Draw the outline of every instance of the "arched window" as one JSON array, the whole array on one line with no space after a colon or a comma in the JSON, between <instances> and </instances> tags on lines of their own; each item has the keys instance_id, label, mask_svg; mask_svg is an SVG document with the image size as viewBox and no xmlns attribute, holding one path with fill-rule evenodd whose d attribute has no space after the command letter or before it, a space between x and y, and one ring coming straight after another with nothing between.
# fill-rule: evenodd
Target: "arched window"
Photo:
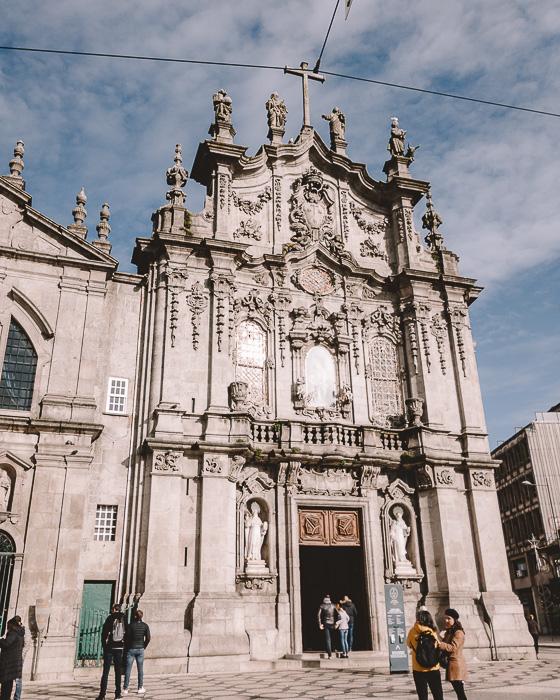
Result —
<instances>
[{"instance_id":1,"label":"arched window","mask_svg":"<svg viewBox=\"0 0 560 700\"><path fill-rule=\"evenodd\" d=\"M244 321L237 327L235 353L235 380L247 383L248 387L248 400L252 403L259 405L268 405L268 394L266 380L266 369L267 347L266 333L259 325L251 321Z\"/></svg>"},{"instance_id":2,"label":"arched window","mask_svg":"<svg viewBox=\"0 0 560 700\"><path fill-rule=\"evenodd\" d=\"M370 343L370 362L368 372L371 383L371 392L374 417L384 420L402 415L402 401L398 369L397 348L391 340L382 336L374 338Z\"/></svg>"},{"instance_id":3,"label":"arched window","mask_svg":"<svg viewBox=\"0 0 560 700\"><path fill-rule=\"evenodd\" d=\"M336 400L336 374L334 362L332 355L325 347L319 346L315 346L308 351L306 358L306 392L309 398L308 405L314 407L330 407L334 405Z\"/></svg>"},{"instance_id":4,"label":"arched window","mask_svg":"<svg viewBox=\"0 0 560 700\"><path fill-rule=\"evenodd\" d=\"M12 317L9 330L0 383L0 408L26 411L31 409L33 391L37 362L37 354L26 333Z\"/></svg>"}]
</instances>

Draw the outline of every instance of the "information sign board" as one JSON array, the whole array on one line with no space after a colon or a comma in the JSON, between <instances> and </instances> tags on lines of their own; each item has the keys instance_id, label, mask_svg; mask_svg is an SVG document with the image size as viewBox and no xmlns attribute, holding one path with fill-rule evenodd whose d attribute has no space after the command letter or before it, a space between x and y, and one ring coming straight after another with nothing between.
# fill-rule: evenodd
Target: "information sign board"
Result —
<instances>
[{"instance_id":1,"label":"information sign board","mask_svg":"<svg viewBox=\"0 0 560 700\"><path fill-rule=\"evenodd\" d=\"M401 584L385 584L385 599L390 667L390 672L408 672L408 655L406 643L406 635L403 588Z\"/></svg>"}]
</instances>

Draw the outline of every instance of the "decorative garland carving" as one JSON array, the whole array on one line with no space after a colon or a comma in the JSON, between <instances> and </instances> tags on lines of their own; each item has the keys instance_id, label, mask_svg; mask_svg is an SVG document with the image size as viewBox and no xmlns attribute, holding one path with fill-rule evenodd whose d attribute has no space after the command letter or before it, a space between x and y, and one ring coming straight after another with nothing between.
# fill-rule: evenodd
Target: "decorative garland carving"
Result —
<instances>
[{"instance_id":1,"label":"decorative garland carving","mask_svg":"<svg viewBox=\"0 0 560 700\"><path fill-rule=\"evenodd\" d=\"M208 305L208 297L202 284L198 281L196 281L191 288L191 289L187 296L187 302L191 310L192 336L193 349L196 351L198 348L199 328L200 318L202 314L206 309Z\"/></svg>"},{"instance_id":2,"label":"decorative garland carving","mask_svg":"<svg viewBox=\"0 0 560 700\"><path fill-rule=\"evenodd\" d=\"M373 330L377 335L384 335L390 337L395 343L402 344L402 332L400 328L400 318L395 314L389 312L388 308L384 306L380 306L367 317L363 319L362 323L365 331L369 332Z\"/></svg>"},{"instance_id":3,"label":"decorative garland carving","mask_svg":"<svg viewBox=\"0 0 560 700\"><path fill-rule=\"evenodd\" d=\"M255 283L261 286L268 286L270 278L268 272L264 270L263 271L256 273L253 278Z\"/></svg>"},{"instance_id":4,"label":"decorative garland carving","mask_svg":"<svg viewBox=\"0 0 560 700\"><path fill-rule=\"evenodd\" d=\"M353 355L355 363L356 373L358 376L360 372L360 364L359 359L360 355L359 332L359 328L360 322L363 316L363 310L357 303L351 303L349 304L344 304L342 308L346 314L349 326L351 330L353 345Z\"/></svg>"},{"instance_id":5,"label":"decorative garland carving","mask_svg":"<svg viewBox=\"0 0 560 700\"><path fill-rule=\"evenodd\" d=\"M257 201L253 202L249 200L242 200L233 190L231 193L234 205L247 215L254 215L260 212L263 208L265 203L272 199L272 195L270 187L267 186L263 192L257 196Z\"/></svg>"},{"instance_id":6,"label":"decorative garland carving","mask_svg":"<svg viewBox=\"0 0 560 700\"><path fill-rule=\"evenodd\" d=\"M358 495L358 479L357 475L353 469L343 468L332 468L320 466L312 467L307 467L303 466L299 471L297 482L297 487L299 492L304 494L323 495Z\"/></svg>"},{"instance_id":7,"label":"decorative garland carving","mask_svg":"<svg viewBox=\"0 0 560 700\"><path fill-rule=\"evenodd\" d=\"M274 207L276 228L279 233L281 228L282 218L282 211L281 188L281 179L276 176L273 178L274 186Z\"/></svg>"},{"instance_id":8,"label":"decorative garland carving","mask_svg":"<svg viewBox=\"0 0 560 700\"><path fill-rule=\"evenodd\" d=\"M360 247L360 257L373 257L383 259L381 260L387 261L388 257L380 248L378 244L376 244L374 240L368 237L365 241L361 242Z\"/></svg>"},{"instance_id":9,"label":"decorative garland carving","mask_svg":"<svg viewBox=\"0 0 560 700\"><path fill-rule=\"evenodd\" d=\"M416 309L417 318L420 328L426 363L428 373L430 373L431 367L431 360L428 329L428 323L430 308L428 304L422 303L414 304L414 308Z\"/></svg>"},{"instance_id":10,"label":"decorative garland carving","mask_svg":"<svg viewBox=\"0 0 560 700\"><path fill-rule=\"evenodd\" d=\"M340 189L341 210L342 228L344 241L348 241L349 237L349 224L348 201L348 194L346 190Z\"/></svg>"},{"instance_id":11,"label":"decorative garland carving","mask_svg":"<svg viewBox=\"0 0 560 700\"><path fill-rule=\"evenodd\" d=\"M254 239L260 241L262 238L261 225L250 219L249 220L240 222L240 226L233 233L233 237L238 238L245 237Z\"/></svg>"},{"instance_id":12,"label":"decorative garland carving","mask_svg":"<svg viewBox=\"0 0 560 700\"><path fill-rule=\"evenodd\" d=\"M210 277L213 292L216 302L216 323L217 345L218 351L221 352L222 348L222 340L225 323L225 309L226 297L231 302L231 295L235 289L232 278L228 276L215 273L211 273ZM230 324L231 326L232 314L230 311Z\"/></svg>"},{"instance_id":13,"label":"decorative garland carving","mask_svg":"<svg viewBox=\"0 0 560 700\"><path fill-rule=\"evenodd\" d=\"M457 343L457 347L461 363L464 377L467 377L466 366L466 354L463 333L464 326L466 326L467 311L463 305L455 305L448 304L448 312L453 330L454 330Z\"/></svg>"},{"instance_id":14,"label":"decorative garland carving","mask_svg":"<svg viewBox=\"0 0 560 700\"><path fill-rule=\"evenodd\" d=\"M350 202L350 210L359 227L369 236L360 245L360 255L363 257L377 257L387 261L387 254L381 249L381 241L375 242L372 236L385 236L389 225L388 219L384 216L381 220L369 221L363 217L363 211L352 202Z\"/></svg>"},{"instance_id":15,"label":"decorative garland carving","mask_svg":"<svg viewBox=\"0 0 560 700\"><path fill-rule=\"evenodd\" d=\"M174 347L179 316L179 293L184 290L185 284L188 277L187 271L174 267L168 261L163 269L163 273L167 280L167 287L171 296L170 303L170 333L171 347Z\"/></svg>"},{"instance_id":16,"label":"decorative garland carving","mask_svg":"<svg viewBox=\"0 0 560 700\"><path fill-rule=\"evenodd\" d=\"M410 350L412 358L412 362L414 373L418 373L418 360L419 356L418 339L416 325L415 311L417 307L416 302L408 301L410 302L403 303L400 308L403 320L403 323L408 336Z\"/></svg>"},{"instance_id":17,"label":"decorative garland carving","mask_svg":"<svg viewBox=\"0 0 560 700\"><path fill-rule=\"evenodd\" d=\"M440 363L443 375L447 374L446 373L445 346L445 338L447 334L447 328L440 314L436 312L431 318L431 332L435 339L440 357Z\"/></svg>"},{"instance_id":18,"label":"decorative garland carving","mask_svg":"<svg viewBox=\"0 0 560 700\"><path fill-rule=\"evenodd\" d=\"M228 192L228 177L224 174L219 174L219 206L221 210L225 208Z\"/></svg>"},{"instance_id":19,"label":"decorative garland carving","mask_svg":"<svg viewBox=\"0 0 560 700\"><path fill-rule=\"evenodd\" d=\"M292 302L292 297L284 292L282 293L272 293L269 298L274 309L278 324L278 340L281 366L284 367L285 357L285 351L286 335L285 322L287 313Z\"/></svg>"},{"instance_id":20,"label":"decorative garland carving","mask_svg":"<svg viewBox=\"0 0 560 700\"><path fill-rule=\"evenodd\" d=\"M395 219L397 227L399 242L404 243L407 236L409 240L413 240L413 233L414 229L413 222L413 215L411 209L407 207L403 207L395 212Z\"/></svg>"}]
</instances>

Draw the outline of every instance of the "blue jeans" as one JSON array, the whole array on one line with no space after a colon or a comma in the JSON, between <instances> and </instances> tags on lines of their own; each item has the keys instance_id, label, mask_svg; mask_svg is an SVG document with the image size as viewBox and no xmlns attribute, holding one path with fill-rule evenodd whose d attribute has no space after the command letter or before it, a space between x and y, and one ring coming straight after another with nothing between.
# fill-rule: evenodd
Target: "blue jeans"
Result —
<instances>
[{"instance_id":1,"label":"blue jeans","mask_svg":"<svg viewBox=\"0 0 560 700\"><path fill-rule=\"evenodd\" d=\"M331 642L331 635L334 628L334 624L330 623L324 623L324 631L323 629L325 640L326 650L329 658L331 658L332 653Z\"/></svg>"},{"instance_id":2,"label":"blue jeans","mask_svg":"<svg viewBox=\"0 0 560 700\"><path fill-rule=\"evenodd\" d=\"M109 674L111 666L114 662L115 676L115 697L117 698L121 696L121 669L123 649L109 649L104 652L103 659L104 663L100 689L99 698L105 698L107 687Z\"/></svg>"},{"instance_id":3,"label":"blue jeans","mask_svg":"<svg viewBox=\"0 0 560 700\"><path fill-rule=\"evenodd\" d=\"M126 667L124 683L124 690L128 689L132 669L134 660L136 660L138 675L138 687L139 689L143 687L143 666L145 649L141 648L132 649L128 649L126 657Z\"/></svg>"},{"instance_id":4,"label":"blue jeans","mask_svg":"<svg viewBox=\"0 0 560 700\"><path fill-rule=\"evenodd\" d=\"M342 651L343 655L348 655L348 629L339 629Z\"/></svg>"},{"instance_id":5,"label":"blue jeans","mask_svg":"<svg viewBox=\"0 0 560 700\"><path fill-rule=\"evenodd\" d=\"M352 650L353 646L353 640L354 622L348 622L348 646L349 650Z\"/></svg>"},{"instance_id":6,"label":"blue jeans","mask_svg":"<svg viewBox=\"0 0 560 700\"><path fill-rule=\"evenodd\" d=\"M15 680L15 689L14 696L13 700L20 700L22 689L22 677L20 677Z\"/></svg>"}]
</instances>

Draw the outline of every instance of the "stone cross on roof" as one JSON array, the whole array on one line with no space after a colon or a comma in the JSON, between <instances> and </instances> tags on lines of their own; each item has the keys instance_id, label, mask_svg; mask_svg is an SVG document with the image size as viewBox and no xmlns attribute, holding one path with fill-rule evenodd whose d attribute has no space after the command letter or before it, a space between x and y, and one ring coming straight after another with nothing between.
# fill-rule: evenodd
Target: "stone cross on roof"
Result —
<instances>
[{"instance_id":1,"label":"stone cross on roof","mask_svg":"<svg viewBox=\"0 0 560 700\"><path fill-rule=\"evenodd\" d=\"M303 129L311 128L310 120L309 99L309 86L308 81L311 79L323 82L325 81L325 76L308 70L308 63L302 61L301 65L301 69L290 68L286 66L284 69L284 73L292 74L300 76L302 78L303 100Z\"/></svg>"}]
</instances>

